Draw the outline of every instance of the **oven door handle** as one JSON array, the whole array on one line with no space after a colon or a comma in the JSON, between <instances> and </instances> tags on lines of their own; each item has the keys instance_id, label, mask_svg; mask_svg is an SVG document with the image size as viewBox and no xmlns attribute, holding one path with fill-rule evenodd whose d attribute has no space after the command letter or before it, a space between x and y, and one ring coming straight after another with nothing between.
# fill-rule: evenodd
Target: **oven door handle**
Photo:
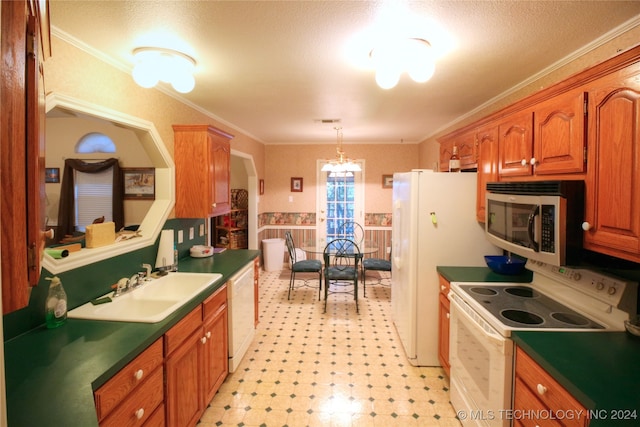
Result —
<instances>
[{"instance_id":1,"label":"oven door handle","mask_svg":"<svg viewBox=\"0 0 640 427\"><path fill-rule=\"evenodd\" d=\"M505 338L496 331L487 323L481 319L476 320L468 314L462 304L467 305L464 301L461 301L457 295L450 291L449 296L450 301L455 307L457 312L461 314L467 322L479 329L483 336L490 340L498 347L503 348L505 344Z\"/></svg>"},{"instance_id":2,"label":"oven door handle","mask_svg":"<svg viewBox=\"0 0 640 427\"><path fill-rule=\"evenodd\" d=\"M537 204L531 212L528 217L528 223L527 230L528 234L529 242L532 248L535 252L539 252L539 244L535 241L534 230L534 225L535 217L539 215L540 208Z\"/></svg>"}]
</instances>

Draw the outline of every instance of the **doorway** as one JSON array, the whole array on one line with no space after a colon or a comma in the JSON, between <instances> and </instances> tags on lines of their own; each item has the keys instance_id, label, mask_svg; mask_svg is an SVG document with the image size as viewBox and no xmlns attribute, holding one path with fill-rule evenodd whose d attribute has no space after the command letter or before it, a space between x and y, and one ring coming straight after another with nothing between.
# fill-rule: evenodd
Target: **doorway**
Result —
<instances>
[{"instance_id":1,"label":"doorway","mask_svg":"<svg viewBox=\"0 0 640 427\"><path fill-rule=\"evenodd\" d=\"M230 188L235 189L246 189L248 194L247 220L247 227L248 249L259 249L258 245L257 226L257 214L258 210L257 206L258 192L257 173L254 161L252 156L248 154L236 151L231 149L230 168L231 172L230 183ZM215 217L208 221L209 232L208 233L208 240L210 245L215 246L214 237Z\"/></svg>"},{"instance_id":2,"label":"doorway","mask_svg":"<svg viewBox=\"0 0 640 427\"><path fill-rule=\"evenodd\" d=\"M316 223L316 238L320 245L338 236L340 225L347 221L353 221L363 225L364 221L364 178L365 168L364 161L354 161L361 166L362 172L333 173L320 171L327 162L320 160L317 165L317 179L318 185Z\"/></svg>"}]
</instances>

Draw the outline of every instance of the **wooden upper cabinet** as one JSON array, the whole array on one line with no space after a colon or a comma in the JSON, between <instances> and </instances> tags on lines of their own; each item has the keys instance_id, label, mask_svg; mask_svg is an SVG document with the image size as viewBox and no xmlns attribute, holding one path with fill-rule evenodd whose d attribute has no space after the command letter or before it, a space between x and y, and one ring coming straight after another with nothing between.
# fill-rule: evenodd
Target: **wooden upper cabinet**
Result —
<instances>
[{"instance_id":1,"label":"wooden upper cabinet","mask_svg":"<svg viewBox=\"0 0 640 427\"><path fill-rule=\"evenodd\" d=\"M486 190L486 183L498 181L498 129L496 124L490 124L478 129L476 133L478 158L477 167L477 188L476 211L476 219L480 222L485 223L486 207L486 202L485 198Z\"/></svg>"},{"instance_id":2,"label":"wooden upper cabinet","mask_svg":"<svg viewBox=\"0 0 640 427\"><path fill-rule=\"evenodd\" d=\"M534 173L540 175L575 173L581 173L585 172L586 158L585 153L586 143L585 118L587 106L587 94L582 90L572 91L555 97L536 106L534 112L534 146L533 153L535 158Z\"/></svg>"},{"instance_id":3,"label":"wooden upper cabinet","mask_svg":"<svg viewBox=\"0 0 640 427\"><path fill-rule=\"evenodd\" d=\"M460 159L460 165L461 169L475 169L477 166L477 144L475 132L475 129L462 134L453 136L453 137L448 136L445 139L439 140L440 146L439 169L442 172L449 172L449 161L453 152L453 147L457 146Z\"/></svg>"},{"instance_id":4,"label":"wooden upper cabinet","mask_svg":"<svg viewBox=\"0 0 640 427\"><path fill-rule=\"evenodd\" d=\"M225 214L231 210L230 195L230 140L234 137L221 130L209 125L174 125L174 158L176 166L176 202L175 209L176 217L189 218L203 218Z\"/></svg>"},{"instance_id":5,"label":"wooden upper cabinet","mask_svg":"<svg viewBox=\"0 0 640 427\"><path fill-rule=\"evenodd\" d=\"M449 161L451 157L452 153L453 145L454 145L453 140L448 140L444 141L440 141L439 167L439 172L449 172Z\"/></svg>"},{"instance_id":6,"label":"wooden upper cabinet","mask_svg":"<svg viewBox=\"0 0 640 427\"><path fill-rule=\"evenodd\" d=\"M458 148L458 154L460 159L461 170L470 169L475 169L477 166L477 143L475 130L472 130L461 135L454 143Z\"/></svg>"},{"instance_id":7,"label":"wooden upper cabinet","mask_svg":"<svg viewBox=\"0 0 640 427\"><path fill-rule=\"evenodd\" d=\"M12 64L4 68L0 82L0 176L3 190L0 215L2 260L2 293L3 313L8 313L27 306L29 299L29 286L37 285L40 275L40 261L44 246L44 149L44 106L43 45L40 30L48 32L48 18L45 23L40 21L40 13L49 14L36 8L34 2L13 1L1 3L2 34L0 52L4 64ZM47 2L37 3L46 7Z\"/></svg>"},{"instance_id":8,"label":"wooden upper cabinet","mask_svg":"<svg viewBox=\"0 0 640 427\"><path fill-rule=\"evenodd\" d=\"M584 237L584 247L593 250L636 262L640 262L640 69L640 63L636 63L617 72L597 80L590 85L589 96L589 141L588 160L589 164L586 186L586 221L590 227Z\"/></svg>"},{"instance_id":9,"label":"wooden upper cabinet","mask_svg":"<svg viewBox=\"0 0 640 427\"><path fill-rule=\"evenodd\" d=\"M499 157L499 173L500 177L513 177L530 176L532 172L532 168L529 161L533 156L533 140L532 138L533 114L531 110L509 116L501 121L498 125Z\"/></svg>"}]
</instances>

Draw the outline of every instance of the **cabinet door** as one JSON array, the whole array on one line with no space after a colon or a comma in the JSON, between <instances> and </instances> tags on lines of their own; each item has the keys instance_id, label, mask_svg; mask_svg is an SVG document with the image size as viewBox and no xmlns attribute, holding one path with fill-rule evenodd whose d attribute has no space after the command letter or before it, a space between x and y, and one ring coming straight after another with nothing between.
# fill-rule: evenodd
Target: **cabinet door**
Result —
<instances>
[{"instance_id":1,"label":"cabinet door","mask_svg":"<svg viewBox=\"0 0 640 427\"><path fill-rule=\"evenodd\" d=\"M203 353L203 406L204 408L211 401L228 374L228 351L227 310L225 305L209 320L204 323L204 336L206 339L206 344L202 347Z\"/></svg>"},{"instance_id":2,"label":"cabinet door","mask_svg":"<svg viewBox=\"0 0 640 427\"><path fill-rule=\"evenodd\" d=\"M529 110L509 117L501 122L498 126L499 156L499 173L500 177L530 176L533 171L529 162L533 155L533 143L532 136L533 114ZM523 166L523 159L526 163Z\"/></svg>"},{"instance_id":3,"label":"cabinet door","mask_svg":"<svg viewBox=\"0 0 640 427\"><path fill-rule=\"evenodd\" d=\"M461 169L473 169L477 167L477 151L476 132L475 129L462 135L455 143L458 147L458 152L460 159Z\"/></svg>"},{"instance_id":4,"label":"cabinet door","mask_svg":"<svg viewBox=\"0 0 640 427\"><path fill-rule=\"evenodd\" d=\"M44 243L43 229L44 225L44 92L40 28L38 11L28 9L25 1L14 1L1 3L2 34L0 52L4 62L11 65L4 67L0 81L0 178L3 190L0 206L1 236L1 247L5 256L2 260L2 295L3 313L8 313L27 306L29 299L28 285L34 286L38 283L40 272L40 258Z\"/></svg>"},{"instance_id":5,"label":"cabinet door","mask_svg":"<svg viewBox=\"0 0 640 427\"><path fill-rule=\"evenodd\" d=\"M450 375L449 349L450 345L449 335L450 329L450 302L447 295L450 288L449 282L441 276L439 276L440 289L439 298L439 337L438 356L443 368L448 375Z\"/></svg>"},{"instance_id":6,"label":"cabinet door","mask_svg":"<svg viewBox=\"0 0 640 427\"><path fill-rule=\"evenodd\" d=\"M257 327L259 320L259 276L260 270L259 257L254 259L254 326Z\"/></svg>"},{"instance_id":7,"label":"cabinet door","mask_svg":"<svg viewBox=\"0 0 640 427\"><path fill-rule=\"evenodd\" d=\"M165 402L167 414L167 427L184 427L196 425L200 417L202 409L200 396L200 392L202 388L200 371L202 352L200 348L202 344L202 328L190 335L166 360L166 387Z\"/></svg>"},{"instance_id":8,"label":"cabinet door","mask_svg":"<svg viewBox=\"0 0 640 427\"><path fill-rule=\"evenodd\" d=\"M214 396L228 374L228 345L227 292L226 285L224 285L203 302L204 313L203 336L205 344L201 347L203 352L202 381L202 407L205 408Z\"/></svg>"},{"instance_id":9,"label":"cabinet door","mask_svg":"<svg viewBox=\"0 0 640 427\"><path fill-rule=\"evenodd\" d=\"M636 262L640 262L640 70L640 64L635 64L594 82L589 93L589 140L586 200L586 220L590 226L584 237L584 246L588 249L616 256Z\"/></svg>"},{"instance_id":10,"label":"cabinet door","mask_svg":"<svg viewBox=\"0 0 640 427\"><path fill-rule=\"evenodd\" d=\"M586 104L586 94L581 90L577 90L555 97L537 106L534 112L534 156L536 160L534 166L535 174L540 175L570 173L580 173L584 172L586 162L585 155L586 137L585 126Z\"/></svg>"},{"instance_id":11,"label":"cabinet door","mask_svg":"<svg viewBox=\"0 0 640 427\"><path fill-rule=\"evenodd\" d=\"M451 157L453 150L453 140L440 142L439 172L449 172L449 161Z\"/></svg>"},{"instance_id":12,"label":"cabinet door","mask_svg":"<svg viewBox=\"0 0 640 427\"><path fill-rule=\"evenodd\" d=\"M229 138L218 133L210 129L209 133L213 171L213 177L212 181L214 187L212 191L212 210L211 215L216 216L229 212L231 208L230 195L230 147Z\"/></svg>"},{"instance_id":13,"label":"cabinet door","mask_svg":"<svg viewBox=\"0 0 640 427\"><path fill-rule=\"evenodd\" d=\"M477 134L478 148L477 146L478 157L476 215L479 222L484 223L486 212L486 202L485 198L487 182L494 182L498 180L498 129L496 125L490 125L482 128L478 129Z\"/></svg>"}]
</instances>

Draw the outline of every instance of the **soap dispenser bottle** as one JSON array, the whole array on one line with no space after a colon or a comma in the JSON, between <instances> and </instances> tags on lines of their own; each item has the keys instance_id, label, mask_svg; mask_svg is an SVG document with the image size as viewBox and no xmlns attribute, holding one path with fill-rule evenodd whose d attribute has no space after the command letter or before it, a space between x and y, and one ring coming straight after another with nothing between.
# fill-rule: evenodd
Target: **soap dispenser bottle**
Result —
<instances>
[{"instance_id":1,"label":"soap dispenser bottle","mask_svg":"<svg viewBox=\"0 0 640 427\"><path fill-rule=\"evenodd\" d=\"M46 278L46 280L50 280L51 282L45 306L45 319L46 327L50 329L59 327L61 325L67 320L67 296L65 291L59 278L56 276L51 278Z\"/></svg>"}]
</instances>

